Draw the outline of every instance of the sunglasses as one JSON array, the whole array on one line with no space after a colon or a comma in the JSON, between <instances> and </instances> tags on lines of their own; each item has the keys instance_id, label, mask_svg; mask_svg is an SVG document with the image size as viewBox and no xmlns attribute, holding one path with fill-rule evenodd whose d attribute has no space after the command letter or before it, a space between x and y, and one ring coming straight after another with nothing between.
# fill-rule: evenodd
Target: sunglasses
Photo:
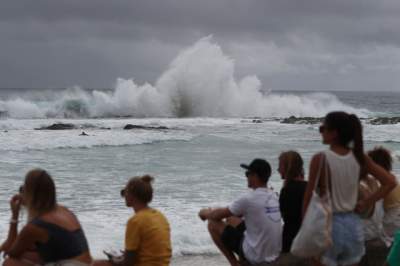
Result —
<instances>
[{"instance_id":1,"label":"sunglasses","mask_svg":"<svg viewBox=\"0 0 400 266\"><path fill-rule=\"evenodd\" d=\"M121 189L120 194L121 197L125 197L126 189Z\"/></svg>"},{"instance_id":2,"label":"sunglasses","mask_svg":"<svg viewBox=\"0 0 400 266\"><path fill-rule=\"evenodd\" d=\"M246 177L248 177L253 174L252 173L251 171L246 171L245 174Z\"/></svg>"},{"instance_id":3,"label":"sunglasses","mask_svg":"<svg viewBox=\"0 0 400 266\"><path fill-rule=\"evenodd\" d=\"M322 133L326 130L326 127L323 125L322 124L319 128L319 132Z\"/></svg>"}]
</instances>

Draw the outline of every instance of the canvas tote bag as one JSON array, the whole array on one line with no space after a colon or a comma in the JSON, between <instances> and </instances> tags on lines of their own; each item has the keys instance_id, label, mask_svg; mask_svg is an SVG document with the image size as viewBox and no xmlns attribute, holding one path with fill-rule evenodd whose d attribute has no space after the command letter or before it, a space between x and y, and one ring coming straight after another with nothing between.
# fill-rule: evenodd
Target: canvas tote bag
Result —
<instances>
[{"instance_id":1,"label":"canvas tote bag","mask_svg":"<svg viewBox=\"0 0 400 266\"><path fill-rule=\"evenodd\" d=\"M291 246L291 253L296 256L304 258L319 257L332 245L332 239L331 235L332 227L332 210L330 196L328 177L329 172L328 170L327 161L324 153L321 153L321 158L316 178L316 184L313 190L312 196L304 217L302 223L301 227ZM326 187L324 195L321 196L315 191L322 174L324 174L326 183Z\"/></svg>"}]
</instances>

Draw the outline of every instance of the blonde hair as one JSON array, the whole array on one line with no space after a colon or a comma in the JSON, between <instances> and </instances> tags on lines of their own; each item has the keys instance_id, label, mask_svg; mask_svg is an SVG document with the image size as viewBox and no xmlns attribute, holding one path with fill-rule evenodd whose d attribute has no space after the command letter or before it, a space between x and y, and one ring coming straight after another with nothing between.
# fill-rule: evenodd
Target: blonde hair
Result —
<instances>
[{"instance_id":1,"label":"blonde hair","mask_svg":"<svg viewBox=\"0 0 400 266\"><path fill-rule=\"evenodd\" d=\"M283 164L284 172L284 176L283 178L287 181L286 182L299 176L304 176L303 160L299 153L291 150L291 151L282 152L279 157L279 162Z\"/></svg>"},{"instance_id":2,"label":"blonde hair","mask_svg":"<svg viewBox=\"0 0 400 266\"><path fill-rule=\"evenodd\" d=\"M126 193L134 197L138 200L142 202L147 204L152 201L153 193L153 189L151 184L154 180L153 176L147 175L143 175L145 176L140 176L132 177L128 182L126 186Z\"/></svg>"}]
</instances>

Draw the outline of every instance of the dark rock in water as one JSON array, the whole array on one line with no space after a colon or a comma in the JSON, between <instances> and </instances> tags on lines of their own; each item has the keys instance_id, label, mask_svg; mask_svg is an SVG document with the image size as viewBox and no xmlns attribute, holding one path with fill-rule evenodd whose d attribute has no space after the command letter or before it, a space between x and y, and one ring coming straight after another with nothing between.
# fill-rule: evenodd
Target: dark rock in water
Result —
<instances>
[{"instance_id":1,"label":"dark rock in water","mask_svg":"<svg viewBox=\"0 0 400 266\"><path fill-rule=\"evenodd\" d=\"M160 126L156 127L150 126L136 125L128 124L122 129L126 130L135 129L154 130L165 130L170 129L164 126Z\"/></svg>"},{"instance_id":2,"label":"dark rock in water","mask_svg":"<svg viewBox=\"0 0 400 266\"><path fill-rule=\"evenodd\" d=\"M107 130L111 130L111 128L109 127L101 127L98 129Z\"/></svg>"},{"instance_id":3,"label":"dark rock in water","mask_svg":"<svg viewBox=\"0 0 400 266\"><path fill-rule=\"evenodd\" d=\"M72 124L66 123L54 123L56 124L52 124L52 125L39 128L35 128L35 130L67 130L76 129L76 126Z\"/></svg>"},{"instance_id":4,"label":"dark rock in water","mask_svg":"<svg viewBox=\"0 0 400 266\"><path fill-rule=\"evenodd\" d=\"M83 132L79 135L82 136L89 136L86 132L82 131Z\"/></svg>"},{"instance_id":5,"label":"dark rock in water","mask_svg":"<svg viewBox=\"0 0 400 266\"><path fill-rule=\"evenodd\" d=\"M379 117L369 120L369 123L373 125L378 125L395 124L400 123L400 117Z\"/></svg>"},{"instance_id":6,"label":"dark rock in water","mask_svg":"<svg viewBox=\"0 0 400 266\"><path fill-rule=\"evenodd\" d=\"M253 118L252 123L261 123L263 122L259 119L254 119Z\"/></svg>"},{"instance_id":7,"label":"dark rock in water","mask_svg":"<svg viewBox=\"0 0 400 266\"><path fill-rule=\"evenodd\" d=\"M285 119L281 120L281 123L288 124L317 124L322 123L324 118L320 117L299 117L291 116L287 118L283 118Z\"/></svg>"}]
</instances>

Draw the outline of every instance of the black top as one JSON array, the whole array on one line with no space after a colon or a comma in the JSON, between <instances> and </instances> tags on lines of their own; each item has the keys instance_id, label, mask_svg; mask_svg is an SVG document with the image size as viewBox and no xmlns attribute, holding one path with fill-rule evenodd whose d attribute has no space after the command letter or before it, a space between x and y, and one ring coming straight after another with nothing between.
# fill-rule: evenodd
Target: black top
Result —
<instances>
[{"instance_id":1,"label":"black top","mask_svg":"<svg viewBox=\"0 0 400 266\"><path fill-rule=\"evenodd\" d=\"M39 254L44 263L55 262L62 260L70 259L78 256L89 249L87 241L83 231L81 228L73 231L70 231L55 224L46 222L40 219L36 218L31 221L31 223L37 226L46 230L48 234L48 241L45 243L36 242L35 244Z\"/></svg>"},{"instance_id":2,"label":"black top","mask_svg":"<svg viewBox=\"0 0 400 266\"><path fill-rule=\"evenodd\" d=\"M281 215L282 215L284 223L282 239L282 252L285 253L290 252L290 248L293 240L297 234L300 228L302 220L302 214L303 200L307 184L307 181L295 180L291 180L282 188L279 199Z\"/></svg>"}]
</instances>

